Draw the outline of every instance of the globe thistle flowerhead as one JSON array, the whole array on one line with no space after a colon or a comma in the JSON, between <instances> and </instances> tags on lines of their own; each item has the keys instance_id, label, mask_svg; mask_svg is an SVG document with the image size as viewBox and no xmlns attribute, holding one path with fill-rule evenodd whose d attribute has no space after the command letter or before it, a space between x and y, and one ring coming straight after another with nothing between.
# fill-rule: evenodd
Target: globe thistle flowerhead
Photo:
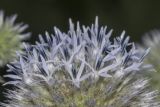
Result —
<instances>
[{"instance_id":1,"label":"globe thistle flowerhead","mask_svg":"<svg viewBox=\"0 0 160 107\"><path fill-rule=\"evenodd\" d=\"M148 80L142 77L139 72L147 67L143 63L143 59L147 52L140 53L136 48L134 44L129 42L129 37L124 38L126 32L122 32L121 36L115 38L111 42L110 37L113 30L107 30L106 26L102 27L98 27L98 19L96 19L95 23L90 26L80 26L78 22L75 30L74 24L70 21L70 27L68 32L64 33L55 27L54 29L55 33L50 35L46 31L46 38L44 39L40 35L40 42L36 42L36 45L30 45L26 44L25 47L26 51L22 54L18 54L19 59L7 66L9 67L8 73L5 77L12 79L4 84L14 85L14 88L7 91L5 94L8 99L3 103L1 103L1 106L8 107L159 107L159 104L156 100L157 92L150 89L148 84Z\"/></svg>"},{"instance_id":2,"label":"globe thistle flowerhead","mask_svg":"<svg viewBox=\"0 0 160 107\"><path fill-rule=\"evenodd\" d=\"M23 24L23 23L16 24L14 23L17 16L15 15L14 15L10 17L5 17L3 11L0 11L0 64L1 66L9 62L10 61L12 61L16 55L15 51L18 51L21 47L21 41L29 37L29 33L23 33L24 31L28 26Z\"/></svg>"},{"instance_id":3,"label":"globe thistle flowerhead","mask_svg":"<svg viewBox=\"0 0 160 107\"><path fill-rule=\"evenodd\" d=\"M146 63L151 63L155 69L156 71L157 72L153 72L148 75L152 78L151 81L152 85L156 88L160 90L160 78L159 80L160 74L160 57L159 59L160 51L160 31L158 30L153 30L151 31L150 32L145 34L143 38L143 47L141 44L141 48L143 49L147 47L150 47L151 51L150 51L145 60Z\"/></svg>"}]
</instances>

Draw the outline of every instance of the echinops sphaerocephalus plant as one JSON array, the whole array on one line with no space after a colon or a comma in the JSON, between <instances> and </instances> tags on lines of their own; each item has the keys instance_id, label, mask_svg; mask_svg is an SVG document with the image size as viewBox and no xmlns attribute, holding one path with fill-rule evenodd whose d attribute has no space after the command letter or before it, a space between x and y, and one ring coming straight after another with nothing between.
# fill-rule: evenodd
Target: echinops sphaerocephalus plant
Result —
<instances>
[{"instance_id":1,"label":"echinops sphaerocephalus plant","mask_svg":"<svg viewBox=\"0 0 160 107\"><path fill-rule=\"evenodd\" d=\"M98 19L97 17L95 23L90 26L81 26L77 21L76 30L74 25L70 19L70 27L68 32L66 33L61 32L58 28L54 27L54 34L50 34L46 32L45 37L39 36L40 42L36 42L36 45L25 44L25 52L17 54L20 58L8 65L9 69L8 74L3 77L10 78L10 80L3 85L11 85L14 87L12 89L8 89L5 95L7 99L0 106L7 107L159 107L159 103L157 100L158 91L154 91L149 87L148 80L141 75L141 72L145 71L148 66L142 63L144 58L148 52L148 49L142 53L135 47L134 43L129 43L129 37L125 38L125 34L124 30L119 37L115 37L112 42L110 39L113 30L107 30L107 26L101 27L98 26Z\"/></svg>"},{"instance_id":2,"label":"echinops sphaerocephalus plant","mask_svg":"<svg viewBox=\"0 0 160 107\"><path fill-rule=\"evenodd\" d=\"M24 30L29 26L22 23L15 23L15 22L17 15L9 16L11 17L6 17L4 16L4 12L2 11L0 11L0 66L2 66L11 61L13 61L16 55L16 51L20 50L22 46L22 40L23 40L27 39L30 35L30 33L24 33L23 34Z\"/></svg>"},{"instance_id":3,"label":"echinops sphaerocephalus plant","mask_svg":"<svg viewBox=\"0 0 160 107\"><path fill-rule=\"evenodd\" d=\"M141 49L143 49L147 47L150 47L151 50L145 59L145 62L148 63L152 64L155 70L156 71L148 74L148 75L151 79L151 85L156 89L160 90L160 57L159 59L160 53L160 31L158 30L153 30L147 33L143 36L143 44L141 44Z\"/></svg>"}]
</instances>

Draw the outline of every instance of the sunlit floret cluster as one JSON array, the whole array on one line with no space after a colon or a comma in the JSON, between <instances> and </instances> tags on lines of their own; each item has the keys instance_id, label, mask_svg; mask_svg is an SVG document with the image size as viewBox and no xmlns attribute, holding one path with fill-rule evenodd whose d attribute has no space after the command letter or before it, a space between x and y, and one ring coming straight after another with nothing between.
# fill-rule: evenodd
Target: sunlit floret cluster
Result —
<instances>
[{"instance_id":1,"label":"sunlit floret cluster","mask_svg":"<svg viewBox=\"0 0 160 107\"><path fill-rule=\"evenodd\" d=\"M4 76L11 79L3 85L13 85L15 88L8 90L5 94L8 100L2 103L1 102L1 106L8 107L159 107L159 102L156 101L156 98L159 92L151 90L148 84L148 79L142 77L140 72L145 71L148 66L143 64L143 60L148 52L148 50L142 53L137 50L134 44L129 42L129 37L125 37L125 31L119 36L110 41L110 37L112 33L112 30L107 30L106 26L102 27L98 27L98 21L97 17L95 23L90 26L80 26L78 21L76 28L70 19L70 27L68 32L64 33L55 27L54 30L54 34L49 35L46 31L45 39L40 36L40 42L36 42L36 45L31 45L25 44L25 52L22 54L18 54L19 58L17 61L13 62L7 67L9 67L8 74Z\"/></svg>"},{"instance_id":2,"label":"sunlit floret cluster","mask_svg":"<svg viewBox=\"0 0 160 107\"><path fill-rule=\"evenodd\" d=\"M4 15L3 11L0 11L0 66L2 66L9 62L10 61L11 61L15 58L16 54L15 51L18 51L21 47L21 41L29 37L29 33L23 33L23 32L27 27L27 25L25 25L22 23L14 24L16 17L16 15L14 15L10 17L4 17Z\"/></svg>"}]
</instances>

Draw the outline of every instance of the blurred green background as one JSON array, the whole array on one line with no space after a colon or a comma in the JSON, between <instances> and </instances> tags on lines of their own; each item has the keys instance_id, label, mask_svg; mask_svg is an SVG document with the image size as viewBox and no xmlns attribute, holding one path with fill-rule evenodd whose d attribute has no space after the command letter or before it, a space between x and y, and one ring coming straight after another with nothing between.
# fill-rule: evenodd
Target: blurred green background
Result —
<instances>
[{"instance_id":1,"label":"blurred green background","mask_svg":"<svg viewBox=\"0 0 160 107\"><path fill-rule=\"evenodd\" d=\"M68 29L68 19L71 18L74 22L78 21L82 24L86 25L90 25L94 22L95 16L99 16L99 21L100 25L107 25L109 29L114 29L114 36L118 36L122 31L122 30L126 30L127 34L131 36L132 41L140 41L142 37L143 34L153 29L159 29L160 27L160 0L0 0L0 10L4 10L5 11L5 15L9 16L14 14L18 14L18 17L17 22L21 22L21 21L29 25L28 31L33 33L29 42L34 43L36 39L37 41L38 39L38 34L44 34L45 30L52 34L53 30L53 27L56 26L62 30L63 31L67 31ZM0 69L2 71L5 72L6 68L5 67ZM2 76L2 72L0 73Z\"/></svg>"}]
</instances>

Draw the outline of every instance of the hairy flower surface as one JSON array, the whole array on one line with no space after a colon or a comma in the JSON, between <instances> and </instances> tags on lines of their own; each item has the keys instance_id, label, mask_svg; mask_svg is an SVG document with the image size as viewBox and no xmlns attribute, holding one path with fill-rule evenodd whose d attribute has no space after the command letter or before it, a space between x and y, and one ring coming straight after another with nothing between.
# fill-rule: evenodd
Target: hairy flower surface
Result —
<instances>
[{"instance_id":1,"label":"hairy flower surface","mask_svg":"<svg viewBox=\"0 0 160 107\"><path fill-rule=\"evenodd\" d=\"M21 23L19 24L14 24L15 20L17 16L16 15L9 17L4 17L4 15L3 11L0 11L0 64L1 66L9 62L10 60L11 62L16 55L15 51L18 51L21 47L21 41L25 39L29 36L29 33L25 33L25 35L23 32L27 27L28 26Z\"/></svg>"},{"instance_id":2,"label":"hairy flower surface","mask_svg":"<svg viewBox=\"0 0 160 107\"><path fill-rule=\"evenodd\" d=\"M4 76L12 79L4 84L14 85L14 88L7 91L5 94L8 99L3 103L1 103L1 106L8 107L159 107L159 104L156 100L157 95L157 91L152 91L148 84L148 80L142 77L139 72L147 67L143 63L144 56L148 53L148 51L141 53L135 47L134 43L129 43L129 37L124 38L126 32L122 32L121 36L114 38L112 42L110 38L112 30L108 31L106 26L98 28L98 19L96 19L95 24L92 24L91 27L87 26L80 26L78 22L75 30L74 24L70 21L70 28L68 32L64 33L55 27L54 29L55 33L50 35L46 32L46 37L44 40L40 35L40 42L36 42L36 45L29 45L25 44L26 51L22 54L18 54L19 59L7 66L9 67L8 74Z\"/></svg>"},{"instance_id":3,"label":"hairy flower surface","mask_svg":"<svg viewBox=\"0 0 160 107\"><path fill-rule=\"evenodd\" d=\"M160 56L159 58L160 52L160 31L158 30L154 30L150 31L148 34L147 32L143 39L143 46L142 46L143 48L150 47L151 49L151 50L147 56L145 60L147 63L151 63L155 69L156 71L157 72L153 72L148 75L152 78L151 80L152 84L155 88L160 90Z\"/></svg>"}]
</instances>

